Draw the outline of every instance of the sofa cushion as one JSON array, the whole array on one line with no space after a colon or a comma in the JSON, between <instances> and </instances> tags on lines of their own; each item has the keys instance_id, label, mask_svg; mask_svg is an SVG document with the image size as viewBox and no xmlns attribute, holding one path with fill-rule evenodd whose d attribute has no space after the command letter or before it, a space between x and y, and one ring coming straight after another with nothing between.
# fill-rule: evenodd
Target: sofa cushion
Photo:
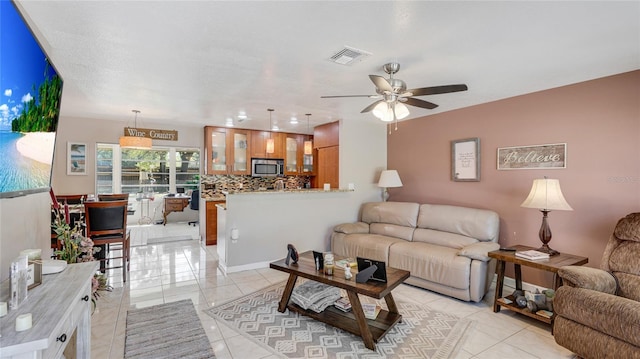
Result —
<instances>
[{"instance_id":1,"label":"sofa cushion","mask_svg":"<svg viewBox=\"0 0 640 359\"><path fill-rule=\"evenodd\" d=\"M369 226L369 232L372 234L376 234L393 237L409 241L411 241L413 236L414 230L415 228L411 227L401 226L393 224L381 223L371 223Z\"/></svg>"},{"instance_id":2,"label":"sofa cushion","mask_svg":"<svg viewBox=\"0 0 640 359\"><path fill-rule=\"evenodd\" d=\"M413 241L428 243L436 245L439 245L451 248L460 249L464 247L479 242L476 239L458 234L440 231L431 229L418 228L414 230Z\"/></svg>"},{"instance_id":3,"label":"sofa cushion","mask_svg":"<svg viewBox=\"0 0 640 359\"><path fill-rule=\"evenodd\" d=\"M369 224L361 222L354 223L347 223L336 225L333 230L335 232L347 234L362 233L369 233Z\"/></svg>"},{"instance_id":4,"label":"sofa cushion","mask_svg":"<svg viewBox=\"0 0 640 359\"><path fill-rule=\"evenodd\" d=\"M488 210L445 205L421 204L419 210L417 227L438 230L458 234L477 239L481 241L497 241L499 229L499 218L496 212Z\"/></svg>"},{"instance_id":5,"label":"sofa cushion","mask_svg":"<svg viewBox=\"0 0 640 359\"><path fill-rule=\"evenodd\" d=\"M335 237L332 246L334 253L342 256L355 258L360 257L382 261L389 264L389 247L398 242L407 242L404 240L392 237L373 234L351 234L341 238Z\"/></svg>"},{"instance_id":6,"label":"sofa cushion","mask_svg":"<svg viewBox=\"0 0 640 359\"><path fill-rule=\"evenodd\" d=\"M361 221L367 223L381 223L394 224L400 226L411 227L416 228L419 206L417 203L400 202L372 202L363 204L361 216Z\"/></svg>"},{"instance_id":7,"label":"sofa cushion","mask_svg":"<svg viewBox=\"0 0 640 359\"><path fill-rule=\"evenodd\" d=\"M488 242L479 242L467 246L463 248L458 251L458 255L464 256L472 259L481 261L486 262L492 258L488 257L488 252L498 250L500 247L498 243Z\"/></svg>"},{"instance_id":8,"label":"sofa cushion","mask_svg":"<svg viewBox=\"0 0 640 359\"><path fill-rule=\"evenodd\" d=\"M445 284L451 287L461 289L468 289L470 285L470 277L471 259L467 257L457 255L458 250L428 243L400 241L391 246L388 265L391 267L410 271L411 275L417 277L433 282Z\"/></svg>"}]
</instances>

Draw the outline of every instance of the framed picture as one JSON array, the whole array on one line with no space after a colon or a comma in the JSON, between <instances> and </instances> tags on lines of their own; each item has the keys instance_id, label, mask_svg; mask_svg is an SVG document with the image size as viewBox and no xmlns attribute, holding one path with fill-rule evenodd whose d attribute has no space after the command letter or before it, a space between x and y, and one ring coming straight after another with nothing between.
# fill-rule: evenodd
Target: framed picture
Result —
<instances>
[{"instance_id":1,"label":"framed picture","mask_svg":"<svg viewBox=\"0 0 640 359\"><path fill-rule=\"evenodd\" d=\"M67 175L86 175L86 144L82 143L68 142L67 153Z\"/></svg>"},{"instance_id":2,"label":"framed picture","mask_svg":"<svg viewBox=\"0 0 640 359\"><path fill-rule=\"evenodd\" d=\"M548 169L563 169L567 167L566 158L567 160L567 143L550 144L522 146L497 148L497 170L537 169L541 168Z\"/></svg>"},{"instance_id":3,"label":"framed picture","mask_svg":"<svg viewBox=\"0 0 640 359\"><path fill-rule=\"evenodd\" d=\"M451 152L452 170L451 175L453 181L480 181L480 143L479 138L470 138L451 141Z\"/></svg>"}]
</instances>

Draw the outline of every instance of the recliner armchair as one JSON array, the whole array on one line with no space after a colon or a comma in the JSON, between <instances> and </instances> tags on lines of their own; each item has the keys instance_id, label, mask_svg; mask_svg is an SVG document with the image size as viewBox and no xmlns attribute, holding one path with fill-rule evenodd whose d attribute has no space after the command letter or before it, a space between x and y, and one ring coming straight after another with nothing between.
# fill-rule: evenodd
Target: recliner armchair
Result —
<instances>
[{"instance_id":1,"label":"recliner armchair","mask_svg":"<svg viewBox=\"0 0 640 359\"><path fill-rule=\"evenodd\" d=\"M632 213L619 220L603 254L601 269L573 266L559 268L558 274L563 280L563 285L557 290L554 302L555 317L553 331L556 342L584 358L640 358L640 213Z\"/></svg>"}]
</instances>

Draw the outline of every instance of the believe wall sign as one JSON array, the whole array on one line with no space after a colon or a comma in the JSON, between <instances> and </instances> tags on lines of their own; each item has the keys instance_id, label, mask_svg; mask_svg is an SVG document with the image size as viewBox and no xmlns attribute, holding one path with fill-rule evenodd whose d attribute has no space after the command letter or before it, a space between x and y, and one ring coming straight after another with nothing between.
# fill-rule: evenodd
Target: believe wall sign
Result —
<instances>
[{"instance_id":1,"label":"believe wall sign","mask_svg":"<svg viewBox=\"0 0 640 359\"><path fill-rule=\"evenodd\" d=\"M567 147L566 143L561 143L557 144L551 144L527 146L510 147L498 148L497 159L497 166L498 170L524 169L551 168L549 169L560 168L566 168L566 153Z\"/></svg>"},{"instance_id":2,"label":"believe wall sign","mask_svg":"<svg viewBox=\"0 0 640 359\"><path fill-rule=\"evenodd\" d=\"M124 127L124 136L141 137L150 138L159 140L178 141L178 131L174 130L150 129L138 128Z\"/></svg>"}]
</instances>

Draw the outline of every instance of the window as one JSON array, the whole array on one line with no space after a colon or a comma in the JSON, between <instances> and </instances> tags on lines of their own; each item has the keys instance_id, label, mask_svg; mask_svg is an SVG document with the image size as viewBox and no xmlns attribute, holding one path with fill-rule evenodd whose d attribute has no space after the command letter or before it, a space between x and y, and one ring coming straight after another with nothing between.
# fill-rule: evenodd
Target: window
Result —
<instances>
[{"instance_id":1,"label":"window","mask_svg":"<svg viewBox=\"0 0 640 359\"><path fill-rule=\"evenodd\" d=\"M199 185L200 162L199 149L187 148L168 148L158 147L150 150L130 149L120 149L118 145L106 144L97 144L96 158L97 168L96 193L131 193L150 192L159 193L176 192L176 188L197 189Z\"/></svg>"}]
</instances>

